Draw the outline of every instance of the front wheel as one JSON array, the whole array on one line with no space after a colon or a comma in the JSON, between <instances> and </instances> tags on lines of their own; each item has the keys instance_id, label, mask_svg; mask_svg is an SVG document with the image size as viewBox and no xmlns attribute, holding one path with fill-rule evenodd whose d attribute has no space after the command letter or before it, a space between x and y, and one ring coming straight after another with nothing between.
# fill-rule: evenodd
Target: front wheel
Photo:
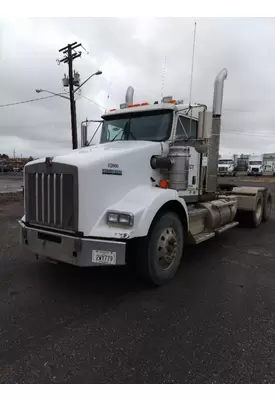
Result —
<instances>
[{"instance_id":1,"label":"front wheel","mask_svg":"<svg viewBox=\"0 0 275 400\"><path fill-rule=\"evenodd\" d=\"M141 276L154 285L159 286L164 284L173 278L179 267L182 255L184 242L184 233L183 226L177 214L171 212L167 212L159 217L159 219L152 226L147 237L142 239L136 247L135 252L137 270Z\"/></svg>"}]
</instances>

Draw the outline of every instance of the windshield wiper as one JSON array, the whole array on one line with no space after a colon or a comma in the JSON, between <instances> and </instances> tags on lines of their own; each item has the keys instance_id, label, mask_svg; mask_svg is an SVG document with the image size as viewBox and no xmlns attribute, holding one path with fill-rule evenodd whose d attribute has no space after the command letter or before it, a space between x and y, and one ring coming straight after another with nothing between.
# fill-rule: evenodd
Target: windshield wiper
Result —
<instances>
[{"instance_id":1,"label":"windshield wiper","mask_svg":"<svg viewBox=\"0 0 275 400\"><path fill-rule=\"evenodd\" d=\"M137 140L133 133L130 130L130 119L128 119L125 124L123 129L123 133L120 140L122 140L122 137L125 136L125 140L129 140L129 135L133 135L131 136L136 140ZM119 136L120 132L111 140L112 141L113 141Z\"/></svg>"},{"instance_id":2,"label":"windshield wiper","mask_svg":"<svg viewBox=\"0 0 275 400\"><path fill-rule=\"evenodd\" d=\"M129 135L133 135L131 136L136 140L137 140L133 133L131 132L130 127L130 118L125 124L124 128L124 132L123 135L125 135L127 141L128 139L129 141Z\"/></svg>"},{"instance_id":3,"label":"windshield wiper","mask_svg":"<svg viewBox=\"0 0 275 400\"><path fill-rule=\"evenodd\" d=\"M121 133L120 131L110 142L114 141ZM121 140L121 139L120 138L120 140Z\"/></svg>"}]
</instances>

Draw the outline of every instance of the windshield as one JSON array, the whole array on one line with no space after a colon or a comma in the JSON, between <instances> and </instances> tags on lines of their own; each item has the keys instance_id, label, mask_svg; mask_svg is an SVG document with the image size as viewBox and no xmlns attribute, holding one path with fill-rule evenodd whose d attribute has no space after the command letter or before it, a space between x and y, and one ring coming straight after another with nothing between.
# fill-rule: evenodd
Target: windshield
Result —
<instances>
[{"instance_id":1,"label":"windshield","mask_svg":"<svg viewBox=\"0 0 275 400\"><path fill-rule=\"evenodd\" d=\"M249 161L249 165L259 165L260 164L261 166L262 162L263 161L258 160L260 161Z\"/></svg>"},{"instance_id":2,"label":"windshield","mask_svg":"<svg viewBox=\"0 0 275 400\"><path fill-rule=\"evenodd\" d=\"M233 161L231 160L219 160L218 163L221 164L233 164Z\"/></svg>"},{"instance_id":3,"label":"windshield","mask_svg":"<svg viewBox=\"0 0 275 400\"><path fill-rule=\"evenodd\" d=\"M171 110L159 110L161 111L147 112L142 112L119 115L112 117L109 116L104 119L101 136L101 143L122 140L132 140L155 141L164 141L169 139L171 130L173 114Z\"/></svg>"}]
</instances>

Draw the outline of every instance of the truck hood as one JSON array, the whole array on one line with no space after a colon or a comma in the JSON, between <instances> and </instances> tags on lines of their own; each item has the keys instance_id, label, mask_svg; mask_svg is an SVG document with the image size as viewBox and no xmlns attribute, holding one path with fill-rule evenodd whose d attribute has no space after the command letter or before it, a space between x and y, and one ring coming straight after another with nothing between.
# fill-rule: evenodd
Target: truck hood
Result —
<instances>
[{"instance_id":1,"label":"truck hood","mask_svg":"<svg viewBox=\"0 0 275 400\"><path fill-rule=\"evenodd\" d=\"M54 162L72 165L81 168L79 169L84 169L92 164L96 164L106 160L106 169L108 166L108 164L113 162L113 159L119 160L119 157L125 154L133 154L140 153L144 150L154 149L159 148L160 144L156 142L140 141L117 141L99 144L75 150L72 151L64 155L56 156L52 158L52 162ZM46 158L40 158L40 159L32 161L27 164L28 165L44 162Z\"/></svg>"},{"instance_id":2,"label":"truck hood","mask_svg":"<svg viewBox=\"0 0 275 400\"><path fill-rule=\"evenodd\" d=\"M63 205L63 219L74 226L74 230L82 231L85 236L102 236L102 227L106 227L106 214L107 210L115 211L118 203L122 203L131 191L136 190L139 196L143 196L143 188L155 186L155 182L160 181L160 171L151 169L150 160L153 155L167 154L169 147L167 143L140 141L117 141L92 146L73 151L65 155L57 156L52 159L52 170L46 166L45 158L31 162L26 167L29 182L35 187L36 185L33 179L33 174L46 171L55 171L58 177L64 170L66 177L62 184L62 198L66 199ZM47 197L48 189L42 191L38 175L38 191L44 199L44 214L48 216L46 209L51 208L51 201L49 202ZM49 193L54 197L58 193L53 190ZM59 204L60 196L56 200L53 204ZM127 204L125 204L123 212L127 211ZM105 230L105 235L109 235L109 229ZM138 203L138 196L133 200ZM47 178L47 184L52 180ZM55 176L57 182L61 181ZM54 183L60 188L59 183ZM36 222L36 214L33 218ZM57 205L57 214L59 209Z\"/></svg>"},{"instance_id":3,"label":"truck hood","mask_svg":"<svg viewBox=\"0 0 275 400\"><path fill-rule=\"evenodd\" d=\"M263 165L261 164L252 164L254 165L249 165L250 170L251 169L253 168L257 168L260 169L258 168L263 168Z\"/></svg>"},{"instance_id":4,"label":"truck hood","mask_svg":"<svg viewBox=\"0 0 275 400\"><path fill-rule=\"evenodd\" d=\"M233 165L231 164L218 164L219 169L221 167L230 168L228 167L233 167Z\"/></svg>"}]
</instances>

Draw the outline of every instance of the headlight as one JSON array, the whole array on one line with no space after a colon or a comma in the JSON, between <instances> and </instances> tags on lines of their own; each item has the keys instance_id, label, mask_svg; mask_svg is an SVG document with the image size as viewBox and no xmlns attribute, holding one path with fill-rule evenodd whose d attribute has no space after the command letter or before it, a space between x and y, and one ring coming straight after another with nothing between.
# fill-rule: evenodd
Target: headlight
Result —
<instances>
[{"instance_id":1,"label":"headlight","mask_svg":"<svg viewBox=\"0 0 275 400\"><path fill-rule=\"evenodd\" d=\"M124 213L114 212L112 211L107 213L107 223L114 224L118 224L126 226L133 226L134 222L134 215L131 213Z\"/></svg>"}]
</instances>

